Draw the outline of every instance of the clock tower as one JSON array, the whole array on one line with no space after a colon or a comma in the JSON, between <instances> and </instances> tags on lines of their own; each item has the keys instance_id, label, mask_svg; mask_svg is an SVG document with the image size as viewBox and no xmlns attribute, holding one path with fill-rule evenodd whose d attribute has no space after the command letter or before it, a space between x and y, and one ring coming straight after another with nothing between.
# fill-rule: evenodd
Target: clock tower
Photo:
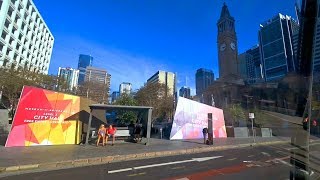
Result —
<instances>
[{"instance_id":1,"label":"clock tower","mask_svg":"<svg viewBox=\"0 0 320 180\"><path fill-rule=\"evenodd\" d=\"M227 76L233 75L238 76L238 62L237 57L238 53L237 38L235 30L235 21L234 19L230 14L227 6L224 2L221 13L220 18L217 23L218 31L218 53L219 69L219 73L220 79L223 78L221 79L227 78Z\"/></svg>"}]
</instances>

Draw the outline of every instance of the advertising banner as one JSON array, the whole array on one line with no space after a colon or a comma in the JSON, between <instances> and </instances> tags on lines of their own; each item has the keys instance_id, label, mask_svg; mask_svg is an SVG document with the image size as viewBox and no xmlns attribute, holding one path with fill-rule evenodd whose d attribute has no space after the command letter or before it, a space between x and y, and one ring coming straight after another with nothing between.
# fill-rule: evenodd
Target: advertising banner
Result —
<instances>
[{"instance_id":1,"label":"advertising banner","mask_svg":"<svg viewBox=\"0 0 320 180\"><path fill-rule=\"evenodd\" d=\"M213 137L218 138L227 137L224 118L223 110L221 109L210 106L194 101L181 97L179 97L177 106L174 118L170 136L170 140L181 139L200 139L204 137L202 131L204 127L208 128L208 113L212 113L212 117Z\"/></svg>"},{"instance_id":2,"label":"advertising banner","mask_svg":"<svg viewBox=\"0 0 320 180\"><path fill-rule=\"evenodd\" d=\"M5 147L20 146L50 145L69 144L74 144L78 143L80 135L79 136L80 127L77 120L74 115L80 112L80 97L56 92L33 87L25 86L23 89L15 114L10 132Z\"/></svg>"}]
</instances>

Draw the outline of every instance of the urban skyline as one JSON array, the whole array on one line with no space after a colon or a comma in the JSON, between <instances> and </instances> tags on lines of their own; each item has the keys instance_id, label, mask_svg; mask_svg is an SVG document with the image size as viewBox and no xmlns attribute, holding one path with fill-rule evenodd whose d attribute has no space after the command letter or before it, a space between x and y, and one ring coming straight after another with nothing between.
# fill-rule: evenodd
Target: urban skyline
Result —
<instances>
[{"instance_id":1,"label":"urban skyline","mask_svg":"<svg viewBox=\"0 0 320 180\"><path fill-rule=\"evenodd\" d=\"M53 60L50 67L50 72L57 72L53 69L60 66L65 67L67 66L76 67L77 56L82 53L87 54L91 54L95 60L95 65L107 69L113 76L111 87L112 91L117 90L120 82L130 81L133 85L133 90L140 88L145 83L146 79L156 71L161 70L169 71L177 73L177 89L186 85L191 87L191 94L195 95L195 80L194 74L196 69L204 67L213 70L217 77L219 77L217 61L218 58L216 50L216 36L217 30L215 25L220 15L221 9L223 2L206 2L210 8L205 8L203 4L198 6L210 14L204 15L197 11L197 18L204 18L205 22L200 29L196 29L196 35L205 29L205 37L201 36L201 41L205 41L202 46L193 50L193 55L183 60L191 62L182 64L182 60L178 61L175 59L182 55L180 50L175 53L163 50L164 55L168 53L172 55L165 57L150 56L149 51L145 50L146 53L135 52L130 49L113 47L114 44L110 44L103 42L96 42L95 36L89 40L87 38L79 39L76 35L65 38L64 34L56 36L61 36L62 42L58 42L56 46L57 50L53 52ZM246 19L253 14L256 14L256 10L244 14L236 9L236 3L231 2L227 2L229 10L236 20L236 29L238 37L239 49L239 53L244 52L258 42L257 34L259 29L259 24L269 19L279 12L290 15L295 19L294 6L294 1L290 2L281 2L277 7L269 6L265 12L257 15L252 19ZM49 14L51 8L45 8L48 4L35 0L36 5L39 6L40 11L44 13L44 18L53 21ZM190 23L196 23L195 21L200 19L185 20L185 24L178 24L174 27L179 29ZM197 57L199 49L205 50L206 57L201 56ZM259 3L251 3L243 1L251 7L259 7ZM169 5L172 11L179 7L174 3ZM141 70L137 71L135 67L129 64L140 64ZM68 48L68 38L73 42L73 48ZM56 27L52 30L61 33L58 26ZM55 58L64 59L68 59L68 61L62 62ZM188 9L179 9L183 14ZM196 64L189 59L198 59ZM155 31L154 33L159 33L163 36L162 32ZM125 62L129 65L120 66ZM44 7L47 12L40 10ZM55 4L51 4L53 9L55 8ZM174 63L167 63L170 61L177 61ZM178 57L172 57L174 53ZM67 62L69 65L62 65ZM115 6L120 4L111 4ZM122 72L121 68L126 70ZM185 30L189 33L189 29ZM193 38L191 42L195 41ZM185 49L185 47L180 48ZM61 51L62 47L63 53Z\"/></svg>"}]
</instances>

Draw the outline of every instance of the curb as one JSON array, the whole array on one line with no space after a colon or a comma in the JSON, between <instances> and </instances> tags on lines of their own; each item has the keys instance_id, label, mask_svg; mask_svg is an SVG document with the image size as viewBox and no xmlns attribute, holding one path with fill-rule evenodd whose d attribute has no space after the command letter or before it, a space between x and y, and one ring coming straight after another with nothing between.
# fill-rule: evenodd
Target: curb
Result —
<instances>
[{"instance_id":1,"label":"curb","mask_svg":"<svg viewBox=\"0 0 320 180\"><path fill-rule=\"evenodd\" d=\"M22 165L18 166L0 167L0 173L12 172L28 170L41 169L50 169L65 168L69 168L87 166L102 164L134 160L146 159L153 158L171 156L177 155L192 154L207 152L214 151L239 148L254 146L259 146L279 144L289 143L289 141L270 141L268 142L263 142L254 144L250 143L235 145L210 146L208 147L199 147L188 149L182 149L170 151L166 151L152 152L133 154L98 157L92 158L64 161L48 163L32 164Z\"/></svg>"}]
</instances>

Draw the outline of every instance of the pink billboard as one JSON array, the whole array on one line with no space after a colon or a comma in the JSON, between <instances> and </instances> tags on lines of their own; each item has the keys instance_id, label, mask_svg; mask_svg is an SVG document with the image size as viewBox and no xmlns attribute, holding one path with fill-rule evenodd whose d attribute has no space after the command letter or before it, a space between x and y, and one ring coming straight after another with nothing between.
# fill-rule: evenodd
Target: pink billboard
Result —
<instances>
[{"instance_id":1,"label":"pink billboard","mask_svg":"<svg viewBox=\"0 0 320 180\"><path fill-rule=\"evenodd\" d=\"M212 117L213 137L216 138L222 138L227 137L224 118L223 110L218 108L217 108L184 98L183 97L179 97L177 106L174 118L171 132L170 137L171 140L186 139L198 139L203 138L202 132L203 128L208 127L208 113L212 113Z\"/></svg>"}]
</instances>

